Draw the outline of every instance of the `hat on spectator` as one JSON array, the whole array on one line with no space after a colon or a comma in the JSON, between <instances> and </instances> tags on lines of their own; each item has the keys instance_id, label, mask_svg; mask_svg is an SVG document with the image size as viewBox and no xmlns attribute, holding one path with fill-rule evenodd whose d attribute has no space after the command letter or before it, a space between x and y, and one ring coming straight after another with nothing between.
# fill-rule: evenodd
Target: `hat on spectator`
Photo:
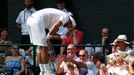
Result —
<instances>
[{"instance_id":1,"label":"hat on spectator","mask_svg":"<svg viewBox=\"0 0 134 75\"><path fill-rule=\"evenodd\" d=\"M73 25L74 28L76 25L76 23L74 19L72 18L74 17L69 16L70 19Z\"/></svg>"},{"instance_id":2,"label":"hat on spectator","mask_svg":"<svg viewBox=\"0 0 134 75\"><path fill-rule=\"evenodd\" d=\"M131 44L128 42L127 41L127 36L123 34L124 35L119 35L117 38L117 42L120 41L122 41L127 44Z\"/></svg>"}]
</instances>

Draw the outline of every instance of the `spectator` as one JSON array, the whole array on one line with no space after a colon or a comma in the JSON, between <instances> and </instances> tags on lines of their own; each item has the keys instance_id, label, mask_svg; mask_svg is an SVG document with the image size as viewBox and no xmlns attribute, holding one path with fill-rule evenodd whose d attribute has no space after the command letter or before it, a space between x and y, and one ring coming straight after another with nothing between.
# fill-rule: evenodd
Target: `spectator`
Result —
<instances>
[{"instance_id":1,"label":"spectator","mask_svg":"<svg viewBox=\"0 0 134 75\"><path fill-rule=\"evenodd\" d=\"M33 64L33 56L32 51L33 50L30 49L26 50L25 54L27 55L25 57L27 58L25 60L27 69L25 70L27 70L27 74L30 75L34 75L34 73L33 69L29 68L31 69L27 68L33 66L34 62Z\"/></svg>"},{"instance_id":2,"label":"spectator","mask_svg":"<svg viewBox=\"0 0 134 75\"><path fill-rule=\"evenodd\" d=\"M33 65L33 47L31 47L25 52L26 58L26 62L30 64L31 65Z\"/></svg>"},{"instance_id":3,"label":"spectator","mask_svg":"<svg viewBox=\"0 0 134 75\"><path fill-rule=\"evenodd\" d=\"M85 49L88 53L90 55L94 54L95 51L93 47L85 47ZM92 45L89 43L87 44L85 45Z\"/></svg>"},{"instance_id":4,"label":"spectator","mask_svg":"<svg viewBox=\"0 0 134 75\"><path fill-rule=\"evenodd\" d=\"M101 38L99 40L95 41L95 45L96 44L104 45L105 46L105 50L106 54L110 54L112 51L110 44L111 40L110 38L110 34L111 32L109 28L104 27L104 28L101 29ZM96 47L95 50L97 53L99 51L104 52L102 48L98 47Z\"/></svg>"},{"instance_id":5,"label":"spectator","mask_svg":"<svg viewBox=\"0 0 134 75\"><path fill-rule=\"evenodd\" d=\"M60 61L58 60L57 67L56 65L56 70L57 74L60 74L64 73L66 75L71 73L71 71L69 69L68 64L73 64L73 66L77 66L76 65L67 61L62 61L64 60ZM73 44L69 44L67 47L67 53L66 57L69 58L73 58L71 59L75 60L79 57L76 56L74 49L75 51L75 46ZM58 59L61 59L63 58L59 56Z\"/></svg>"},{"instance_id":6,"label":"spectator","mask_svg":"<svg viewBox=\"0 0 134 75\"><path fill-rule=\"evenodd\" d=\"M128 69L129 67L128 71L129 69L129 74L132 75L134 74L134 57L129 57L129 62Z\"/></svg>"},{"instance_id":7,"label":"spectator","mask_svg":"<svg viewBox=\"0 0 134 75\"><path fill-rule=\"evenodd\" d=\"M64 58L64 59L73 63L80 69L80 74L85 75L97 75L97 73L95 65L90 61L89 62L88 52L85 50L80 50L79 55L79 57L76 61L71 58Z\"/></svg>"},{"instance_id":8,"label":"spectator","mask_svg":"<svg viewBox=\"0 0 134 75\"><path fill-rule=\"evenodd\" d=\"M57 7L58 9L66 13L71 16L73 16L73 14L66 9L67 1L68 0L58 0L56 1Z\"/></svg>"},{"instance_id":9,"label":"spectator","mask_svg":"<svg viewBox=\"0 0 134 75\"><path fill-rule=\"evenodd\" d=\"M78 62L85 63L85 64L88 63L92 63L90 57L90 56L86 50L80 50L79 54L79 58L75 60ZM87 74L91 75L90 74L89 72L88 74L88 68L80 68L80 74L83 75L87 75ZM91 71L93 70L92 68ZM90 73L90 69L89 71ZM87 66L88 66L88 65L87 64ZM91 68L91 67L90 66L90 68ZM93 73L92 72L92 74L93 74Z\"/></svg>"},{"instance_id":10,"label":"spectator","mask_svg":"<svg viewBox=\"0 0 134 75\"><path fill-rule=\"evenodd\" d=\"M56 56L56 55L54 51L49 51L49 63L51 70L51 71L55 73L56 72L55 69L57 63Z\"/></svg>"},{"instance_id":11,"label":"spectator","mask_svg":"<svg viewBox=\"0 0 134 75\"><path fill-rule=\"evenodd\" d=\"M8 31L7 30L3 30L0 35L0 44L11 44L13 42L9 40L8 39ZM1 46L0 49L0 51L5 51L6 55L10 55L10 51L9 47Z\"/></svg>"},{"instance_id":12,"label":"spectator","mask_svg":"<svg viewBox=\"0 0 134 75\"><path fill-rule=\"evenodd\" d=\"M93 59L92 59L94 64L96 65L95 72L97 73L94 75L107 75L107 69L105 63L105 55L101 52L97 52L93 55Z\"/></svg>"},{"instance_id":13,"label":"spectator","mask_svg":"<svg viewBox=\"0 0 134 75\"><path fill-rule=\"evenodd\" d=\"M25 9L20 12L16 20L17 26L17 28L21 30L21 41L20 39L21 44L30 44L30 42L28 30L28 26L26 24L27 18L32 14L37 11L35 9L33 6L33 2L34 4L33 0L24 0L25 8ZM23 46L22 48L26 50L28 49L28 46Z\"/></svg>"},{"instance_id":14,"label":"spectator","mask_svg":"<svg viewBox=\"0 0 134 75\"><path fill-rule=\"evenodd\" d=\"M107 63L107 70L109 75L113 75L115 71L116 66L117 67L116 63L116 59L114 59L112 58L107 61L110 63Z\"/></svg>"},{"instance_id":15,"label":"spectator","mask_svg":"<svg viewBox=\"0 0 134 75\"><path fill-rule=\"evenodd\" d=\"M8 46L0 46L0 63L3 64L5 60L5 57L11 55L10 47ZM6 30L2 30L0 36L0 44L10 44L13 43L9 40L8 39L8 31ZM0 65L1 67L3 66L1 65Z\"/></svg>"},{"instance_id":16,"label":"spectator","mask_svg":"<svg viewBox=\"0 0 134 75\"><path fill-rule=\"evenodd\" d=\"M26 67L33 67L34 66L34 59L35 57L36 64L35 65L38 66L37 58L36 54L34 58L33 52L34 54L33 50L34 52L34 47L32 45L27 51L26 49L25 56ZM30 69L32 68L27 68L27 74L30 75L34 75L35 71L34 73L34 68ZM37 75L39 72L38 70L40 69L37 69L36 72ZM37 49L38 49L38 48L37 47ZM36 50L35 49L35 51L36 51Z\"/></svg>"},{"instance_id":17,"label":"spectator","mask_svg":"<svg viewBox=\"0 0 134 75\"><path fill-rule=\"evenodd\" d=\"M115 54L117 60L117 64L116 62L117 66L114 70L115 74L120 75L127 75L128 73L127 67L126 67L124 59L127 55L125 52L120 52L120 51L116 53Z\"/></svg>"},{"instance_id":18,"label":"spectator","mask_svg":"<svg viewBox=\"0 0 134 75\"><path fill-rule=\"evenodd\" d=\"M75 45L82 44L83 40L83 36L84 36L83 32L79 30L74 27L68 30L70 31L65 35L67 36L63 38L62 41L62 45L74 44ZM82 48L83 47L76 47L76 51L75 49L77 56L79 52ZM64 52L66 48L65 47L61 47L61 54L64 54Z\"/></svg>"},{"instance_id":19,"label":"spectator","mask_svg":"<svg viewBox=\"0 0 134 75\"><path fill-rule=\"evenodd\" d=\"M117 46L118 50L120 50L126 52L128 55L133 56L134 56L134 52L128 45L130 44L127 39L127 36L123 34L124 35L119 35L117 38Z\"/></svg>"},{"instance_id":20,"label":"spectator","mask_svg":"<svg viewBox=\"0 0 134 75\"><path fill-rule=\"evenodd\" d=\"M5 74L8 75L19 75L23 74L25 70L24 71L25 66L25 62L22 56L19 55L19 50L18 45L12 45L11 50L12 55L11 56L7 56L5 60L4 66L5 70Z\"/></svg>"},{"instance_id":21,"label":"spectator","mask_svg":"<svg viewBox=\"0 0 134 75\"><path fill-rule=\"evenodd\" d=\"M129 64L129 67L130 75L133 75L134 73L134 60L133 62Z\"/></svg>"}]
</instances>

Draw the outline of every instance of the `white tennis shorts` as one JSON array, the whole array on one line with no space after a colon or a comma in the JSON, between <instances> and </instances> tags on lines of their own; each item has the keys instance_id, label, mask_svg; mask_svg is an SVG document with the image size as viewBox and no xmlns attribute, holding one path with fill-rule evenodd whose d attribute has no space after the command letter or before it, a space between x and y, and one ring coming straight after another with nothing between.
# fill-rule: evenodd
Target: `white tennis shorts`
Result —
<instances>
[{"instance_id":1,"label":"white tennis shorts","mask_svg":"<svg viewBox=\"0 0 134 75\"><path fill-rule=\"evenodd\" d=\"M29 30L30 40L33 45L44 46L48 46L47 43L46 35L45 26L43 22L42 21L44 20L40 20L35 18L31 16L30 16L27 21L28 28Z\"/></svg>"}]
</instances>

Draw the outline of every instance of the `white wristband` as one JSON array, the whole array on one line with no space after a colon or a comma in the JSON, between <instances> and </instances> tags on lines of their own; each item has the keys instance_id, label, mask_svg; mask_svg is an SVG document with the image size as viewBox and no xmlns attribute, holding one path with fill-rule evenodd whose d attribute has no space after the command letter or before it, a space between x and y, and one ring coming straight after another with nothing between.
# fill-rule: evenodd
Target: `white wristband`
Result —
<instances>
[{"instance_id":1,"label":"white wristband","mask_svg":"<svg viewBox=\"0 0 134 75\"><path fill-rule=\"evenodd\" d=\"M65 38L67 36L65 35L61 35L61 39Z\"/></svg>"},{"instance_id":2,"label":"white wristband","mask_svg":"<svg viewBox=\"0 0 134 75\"><path fill-rule=\"evenodd\" d=\"M46 37L48 41L49 38L50 40L51 35L48 33Z\"/></svg>"}]
</instances>

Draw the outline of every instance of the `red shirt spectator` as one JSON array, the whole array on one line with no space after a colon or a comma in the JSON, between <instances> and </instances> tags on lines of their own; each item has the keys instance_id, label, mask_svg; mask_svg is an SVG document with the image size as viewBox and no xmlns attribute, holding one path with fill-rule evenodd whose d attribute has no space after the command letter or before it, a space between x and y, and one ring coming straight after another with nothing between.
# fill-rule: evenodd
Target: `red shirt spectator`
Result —
<instances>
[{"instance_id":1,"label":"red shirt spectator","mask_svg":"<svg viewBox=\"0 0 134 75\"><path fill-rule=\"evenodd\" d=\"M68 33L67 33L65 38L62 39L62 45L75 44L82 44L83 40L83 32L79 30L75 29L70 30ZM76 52L78 52L83 48L80 47L76 47Z\"/></svg>"}]
</instances>

